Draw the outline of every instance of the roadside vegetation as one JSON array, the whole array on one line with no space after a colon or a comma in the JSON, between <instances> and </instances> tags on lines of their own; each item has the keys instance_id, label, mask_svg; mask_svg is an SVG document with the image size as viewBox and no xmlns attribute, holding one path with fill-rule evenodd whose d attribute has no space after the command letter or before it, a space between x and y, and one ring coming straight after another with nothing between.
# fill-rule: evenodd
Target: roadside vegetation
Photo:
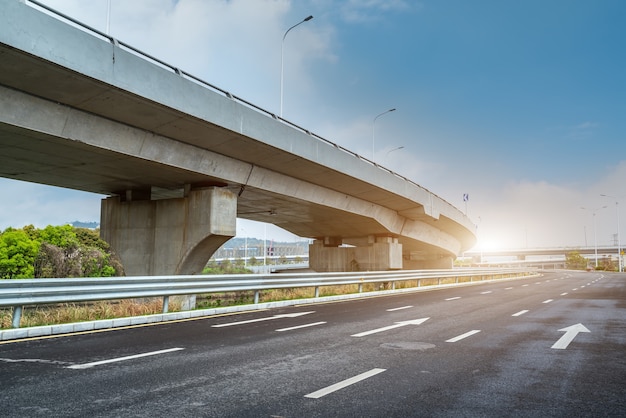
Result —
<instances>
[{"instance_id":1,"label":"roadside vegetation","mask_svg":"<svg viewBox=\"0 0 626 418\"><path fill-rule=\"evenodd\" d=\"M0 233L0 279L49 278L74 277L107 277L124 275L122 263L104 240L100 239L98 231L84 228L76 228L70 225L56 226L48 226L42 230L30 225L20 229L8 228Z\"/></svg>"},{"instance_id":2,"label":"roadside vegetation","mask_svg":"<svg viewBox=\"0 0 626 418\"><path fill-rule=\"evenodd\" d=\"M615 261L608 257L599 258L597 267L595 267L595 260L591 260L583 256L577 251L571 251L566 256L566 268L576 270L589 270L593 269L601 271L617 271L618 267L615 262Z\"/></svg>"}]
</instances>

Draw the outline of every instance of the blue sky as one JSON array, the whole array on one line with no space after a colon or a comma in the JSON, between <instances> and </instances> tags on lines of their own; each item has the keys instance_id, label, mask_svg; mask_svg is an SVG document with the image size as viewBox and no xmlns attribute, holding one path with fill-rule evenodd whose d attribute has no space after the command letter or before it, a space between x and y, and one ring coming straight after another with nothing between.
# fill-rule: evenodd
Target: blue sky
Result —
<instances>
[{"instance_id":1,"label":"blue sky","mask_svg":"<svg viewBox=\"0 0 626 418\"><path fill-rule=\"evenodd\" d=\"M286 29L312 14L314 19L295 28L284 40L284 118L364 156L377 161L420 184L465 211L462 194L469 193L468 215L479 227L479 248L571 245L593 245L593 218L590 211L607 205L596 216L598 245L614 244L618 212L626 225L626 24L626 2L618 0L421 0L345 0L273 0L133 0L42 0L47 4L104 32L107 24L107 4L111 4L109 26L111 35L270 111L279 112L281 39ZM2 192L14 192L20 198L0 204L0 228L32 223L38 226L75 220L99 220L99 196L0 180ZM243 222L239 233L264 237L265 228ZM288 240L294 236L269 228L268 236ZM392 107L398 110L379 117L374 125L374 117ZM609 194L621 199L602 198L599 194Z\"/></svg>"}]
</instances>

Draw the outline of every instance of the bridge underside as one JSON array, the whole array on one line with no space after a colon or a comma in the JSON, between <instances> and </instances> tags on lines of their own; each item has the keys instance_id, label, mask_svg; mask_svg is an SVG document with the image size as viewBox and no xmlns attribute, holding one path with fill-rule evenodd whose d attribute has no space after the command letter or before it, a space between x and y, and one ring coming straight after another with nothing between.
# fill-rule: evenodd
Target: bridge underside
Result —
<instances>
[{"instance_id":1,"label":"bridge underside","mask_svg":"<svg viewBox=\"0 0 626 418\"><path fill-rule=\"evenodd\" d=\"M323 271L371 270L405 268L449 267L454 256L453 251L447 252L405 234L442 237L441 232L426 222L408 219L395 212L354 197L206 150L143 131L4 87L0 87L0 174L8 178L70 188L118 197L122 202L175 200L185 199L192 190L218 188L228 192L236 208L229 212L231 226L237 217L275 224L299 236L315 238L310 259L313 267ZM127 267L128 274L171 274L191 271L136 262L138 257L127 255L119 248L120 255L127 266L136 265L136 269ZM129 238L115 239L109 230L115 224L103 210L102 223L103 237L115 246ZM234 227L223 235L224 241L235 235ZM131 253L143 245L127 245ZM352 247L367 248L355 254ZM450 237L449 245L456 241ZM170 267L181 264L171 262Z\"/></svg>"}]
</instances>

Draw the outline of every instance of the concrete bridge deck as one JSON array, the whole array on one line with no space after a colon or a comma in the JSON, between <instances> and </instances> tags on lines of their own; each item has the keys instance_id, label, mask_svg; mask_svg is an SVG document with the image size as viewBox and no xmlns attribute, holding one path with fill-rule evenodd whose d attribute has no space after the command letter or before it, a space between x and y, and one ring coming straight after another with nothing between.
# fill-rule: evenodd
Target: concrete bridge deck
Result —
<instances>
[{"instance_id":1,"label":"concrete bridge deck","mask_svg":"<svg viewBox=\"0 0 626 418\"><path fill-rule=\"evenodd\" d=\"M402 246L403 268L440 267L475 244L475 227L461 211L428 190L349 151L254 106L98 32L63 21L33 8L30 2L11 0L0 3L0 176L120 197L121 201L183 198L189 191L217 187L236 195L236 217L273 223L299 236L315 238L329 247L340 244L369 245L380 237L394 240Z\"/></svg>"}]
</instances>

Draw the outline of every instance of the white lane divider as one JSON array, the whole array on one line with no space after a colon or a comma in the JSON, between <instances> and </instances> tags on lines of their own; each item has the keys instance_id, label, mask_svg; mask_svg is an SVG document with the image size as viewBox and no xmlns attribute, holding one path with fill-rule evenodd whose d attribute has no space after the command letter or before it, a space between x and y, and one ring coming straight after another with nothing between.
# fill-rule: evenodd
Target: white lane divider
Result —
<instances>
[{"instance_id":1,"label":"white lane divider","mask_svg":"<svg viewBox=\"0 0 626 418\"><path fill-rule=\"evenodd\" d=\"M548 299L544 301L541 303L545 304L549 303L553 301L553 299Z\"/></svg>"},{"instance_id":2,"label":"white lane divider","mask_svg":"<svg viewBox=\"0 0 626 418\"><path fill-rule=\"evenodd\" d=\"M88 363L72 365L65 367L71 369L85 369L105 364L130 360L144 357L151 356L173 352L177 351L184 350L184 348L173 348L151 352L144 353L128 356L116 358L94 362Z\"/></svg>"},{"instance_id":3,"label":"white lane divider","mask_svg":"<svg viewBox=\"0 0 626 418\"><path fill-rule=\"evenodd\" d=\"M473 330L466 333L460 335L456 337L450 339L445 341L448 342L453 343L461 340L478 333L482 331L480 330Z\"/></svg>"},{"instance_id":4,"label":"white lane divider","mask_svg":"<svg viewBox=\"0 0 626 418\"><path fill-rule=\"evenodd\" d=\"M409 306L406 306L394 308L387 309L386 311L391 312L401 310L408 309L414 307L411 305L407 305Z\"/></svg>"},{"instance_id":5,"label":"white lane divider","mask_svg":"<svg viewBox=\"0 0 626 418\"><path fill-rule=\"evenodd\" d=\"M274 331L280 332L289 331L304 328L320 325L325 324L327 323L325 322L321 321L323 322L318 322L307 324L296 326L285 328L277 329Z\"/></svg>"},{"instance_id":6,"label":"white lane divider","mask_svg":"<svg viewBox=\"0 0 626 418\"><path fill-rule=\"evenodd\" d=\"M511 315L514 317L520 316L530 311L528 310L523 310L518 312L514 314Z\"/></svg>"},{"instance_id":7,"label":"white lane divider","mask_svg":"<svg viewBox=\"0 0 626 418\"><path fill-rule=\"evenodd\" d=\"M397 328L402 327L409 325L420 325L429 319L429 317L425 317L427 318L422 318L414 320L405 321L397 322L393 325L386 326L384 327L355 334L351 335L353 337L362 337L377 333L386 331Z\"/></svg>"},{"instance_id":8,"label":"white lane divider","mask_svg":"<svg viewBox=\"0 0 626 418\"><path fill-rule=\"evenodd\" d=\"M374 369L337 383L304 396L307 398L317 399L336 391L376 375L385 371L387 369L374 368Z\"/></svg>"},{"instance_id":9,"label":"white lane divider","mask_svg":"<svg viewBox=\"0 0 626 418\"><path fill-rule=\"evenodd\" d=\"M565 293L561 293L560 296L564 296L568 294L568 292L563 292Z\"/></svg>"},{"instance_id":10,"label":"white lane divider","mask_svg":"<svg viewBox=\"0 0 626 418\"><path fill-rule=\"evenodd\" d=\"M235 322L227 323L212 325L211 327L217 328L233 326L253 323L273 320L287 318L295 318L301 316L311 314L316 312L314 310L309 312L301 312L285 314L281 314L275 315L271 317L265 317Z\"/></svg>"},{"instance_id":11,"label":"white lane divider","mask_svg":"<svg viewBox=\"0 0 626 418\"><path fill-rule=\"evenodd\" d=\"M445 301L449 301L461 299L461 297L449 297L451 298L446 298Z\"/></svg>"},{"instance_id":12,"label":"white lane divider","mask_svg":"<svg viewBox=\"0 0 626 418\"><path fill-rule=\"evenodd\" d=\"M480 294L489 294L493 292L491 291L482 291L484 292L480 292Z\"/></svg>"}]
</instances>

